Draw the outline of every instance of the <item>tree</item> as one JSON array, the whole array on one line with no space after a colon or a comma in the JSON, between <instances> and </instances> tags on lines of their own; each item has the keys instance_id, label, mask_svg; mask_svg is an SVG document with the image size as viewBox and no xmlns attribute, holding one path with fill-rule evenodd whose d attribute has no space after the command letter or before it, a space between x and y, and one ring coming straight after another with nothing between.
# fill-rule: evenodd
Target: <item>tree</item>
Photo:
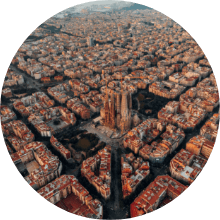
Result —
<instances>
[{"instance_id":1,"label":"tree","mask_svg":"<svg viewBox=\"0 0 220 220\"><path fill-rule=\"evenodd\" d=\"M99 146L101 147L99 148L104 148L106 144L104 143L106 142L101 142Z\"/></svg>"},{"instance_id":2,"label":"tree","mask_svg":"<svg viewBox=\"0 0 220 220\"><path fill-rule=\"evenodd\" d=\"M92 141L94 140L94 136L91 132L88 136L89 140Z\"/></svg>"},{"instance_id":3,"label":"tree","mask_svg":"<svg viewBox=\"0 0 220 220\"><path fill-rule=\"evenodd\" d=\"M145 100L143 99L145 98L143 94L139 93L137 98L140 102Z\"/></svg>"},{"instance_id":4,"label":"tree","mask_svg":"<svg viewBox=\"0 0 220 220\"><path fill-rule=\"evenodd\" d=\"M91 142L91 148L95 147L98 143L98 139L97 138L95 139Z\"/></svg>"}]
</instances>

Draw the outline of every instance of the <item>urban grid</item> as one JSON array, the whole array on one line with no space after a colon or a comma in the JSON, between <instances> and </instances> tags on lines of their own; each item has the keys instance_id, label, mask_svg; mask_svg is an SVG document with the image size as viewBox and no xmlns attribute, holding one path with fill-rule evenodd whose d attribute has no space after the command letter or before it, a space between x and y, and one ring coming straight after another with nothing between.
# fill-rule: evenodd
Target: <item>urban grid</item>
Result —
<instances>
[{"instance_id":1,"label":"urban grid","mask_svg":"<svg viewBox=\"0 0 220 220\"><path fill-rule=\"evenodd\" d=\"M143 215L162 207L172 201L191 185L201 172L208 160L215 144L219 122L219 94L214 74L206 56L193 38L178 24L171 19L151 8L128 2L105 3L105 4L70 8L52 17L38 27L25 41L14 56L6 74L1 95L1 124L5 142L12 160L18 170L31 187L44 198L58 207L76 215L97 219L124 219Z\"/></svg>"}]
</instances>

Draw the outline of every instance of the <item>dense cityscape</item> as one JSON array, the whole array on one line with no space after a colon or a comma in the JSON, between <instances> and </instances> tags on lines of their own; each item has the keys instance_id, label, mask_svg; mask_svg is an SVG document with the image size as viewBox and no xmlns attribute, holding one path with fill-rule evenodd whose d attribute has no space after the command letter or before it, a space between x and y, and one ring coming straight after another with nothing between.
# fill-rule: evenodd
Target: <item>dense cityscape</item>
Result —
<instances>
[{"instance_id":1,"label":"dense cityscape","mask_svg":"<svg viewBox=\"0 0 220 220\"><path fill-rule=\"evenodd\" d=\"M58 207L76 215L98 219L122 219L140 216L153 211L171 202L190 186L201 172L210 156L216 140L219 122L219 94L214 74L206 56L196 42L182 27L166 16L150 8L128 3L124 4L93 6L68 10L50 18L36 29L26 40L19 49L12 60L4 81L1 97L1 125L6 145L13 162L28 184L44 198Z\"/></svg>"}]
</instances>

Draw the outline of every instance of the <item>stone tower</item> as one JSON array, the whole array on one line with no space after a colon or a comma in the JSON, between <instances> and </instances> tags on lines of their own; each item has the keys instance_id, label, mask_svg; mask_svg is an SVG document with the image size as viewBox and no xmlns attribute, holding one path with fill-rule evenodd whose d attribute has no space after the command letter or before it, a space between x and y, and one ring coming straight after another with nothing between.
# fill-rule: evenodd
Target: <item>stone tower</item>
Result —
<instances>
[{"instance_id":1,"label":"stone tower","mask_svg":"<svg viewBox=\"0 0 220 220\"><path fill-rule=\"evenodd\" d=\"M121 96L119 92L118 92L116 96L116 110L117 114L116 119L117 128L120 129L121 113L120 115L121 111Z\"/></svg>"},{"instance_id":2,"label":"stone tower","mask_svg":"<svg viewBox=\"0 0 220 220\"><path fill-rule=\"evenodd\" d=\"M128 92L124 92L122 93L121 110L121 128L122 132L127 130L130 129L131 119L131 110L129 110L129 108L130 98L127 97L131 97L130 96Z\"/></svg>"},{"instance_id":3,"label":"stone tower","mask_svg":"<svg viewBox=\"0 0 220 220\"><path fill-rule=\"evenodd\" d=\"M121 114L122 120L124 120L128 118L128 97L127 99L128 95L128 92L123 92L122 94L121 109Z\"/></svg>"},{"instance_id":4,"label":"stone tower","mask_svg":"<svg viewBox=\"0 0 220 220\"><path fill-rule=\"evenodd\" d=\"M133 109L132 108L132 98L131 93L128 93L128 100L129 110Z\"/></svg>"},{"instance_id":5,"label":"stone tower","mask_svg":"<svg viewBox=\"0 0 220 220\"><path fill-rule=\"evenodd\" d=\"M106 88L106 94L104 107L105 113L105 124L108 125L109 125L110 118L109 115L109 103L108 92Z\"/></svg>"},{"instance_id":6,"label":"stone tower","mask_svg":"<svg viewBox=\"0 0 220 220\"><path fill-rule=\"evenodd\" d=\"M115 128L115 99L114 92L112 92L111 95L111 100L110 115L110 126L111 128Z\"/></svg>"}]
</instances>

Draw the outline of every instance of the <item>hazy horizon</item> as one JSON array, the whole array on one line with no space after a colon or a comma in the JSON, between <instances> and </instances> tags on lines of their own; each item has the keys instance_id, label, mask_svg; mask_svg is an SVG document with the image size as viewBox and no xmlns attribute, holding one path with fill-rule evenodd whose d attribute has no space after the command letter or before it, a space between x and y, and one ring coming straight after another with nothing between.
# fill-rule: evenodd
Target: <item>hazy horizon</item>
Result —
<instances>
[{"instance_id":1,"label":"hazy horizon","mask_svg":"<svg viewBox=\"0 0 220 220\"><path fill-rule=\"evenodd\" d=\"M102 4L107 4L111 3L120 2L132 3L134 2L123 1L119 0L121 1L115 0L106 0L100 1L96 0L98 1L92 1L84 3L79 4L82 5L89 6L95 4L93 3Z\"/></svg>"}]
</instances>

